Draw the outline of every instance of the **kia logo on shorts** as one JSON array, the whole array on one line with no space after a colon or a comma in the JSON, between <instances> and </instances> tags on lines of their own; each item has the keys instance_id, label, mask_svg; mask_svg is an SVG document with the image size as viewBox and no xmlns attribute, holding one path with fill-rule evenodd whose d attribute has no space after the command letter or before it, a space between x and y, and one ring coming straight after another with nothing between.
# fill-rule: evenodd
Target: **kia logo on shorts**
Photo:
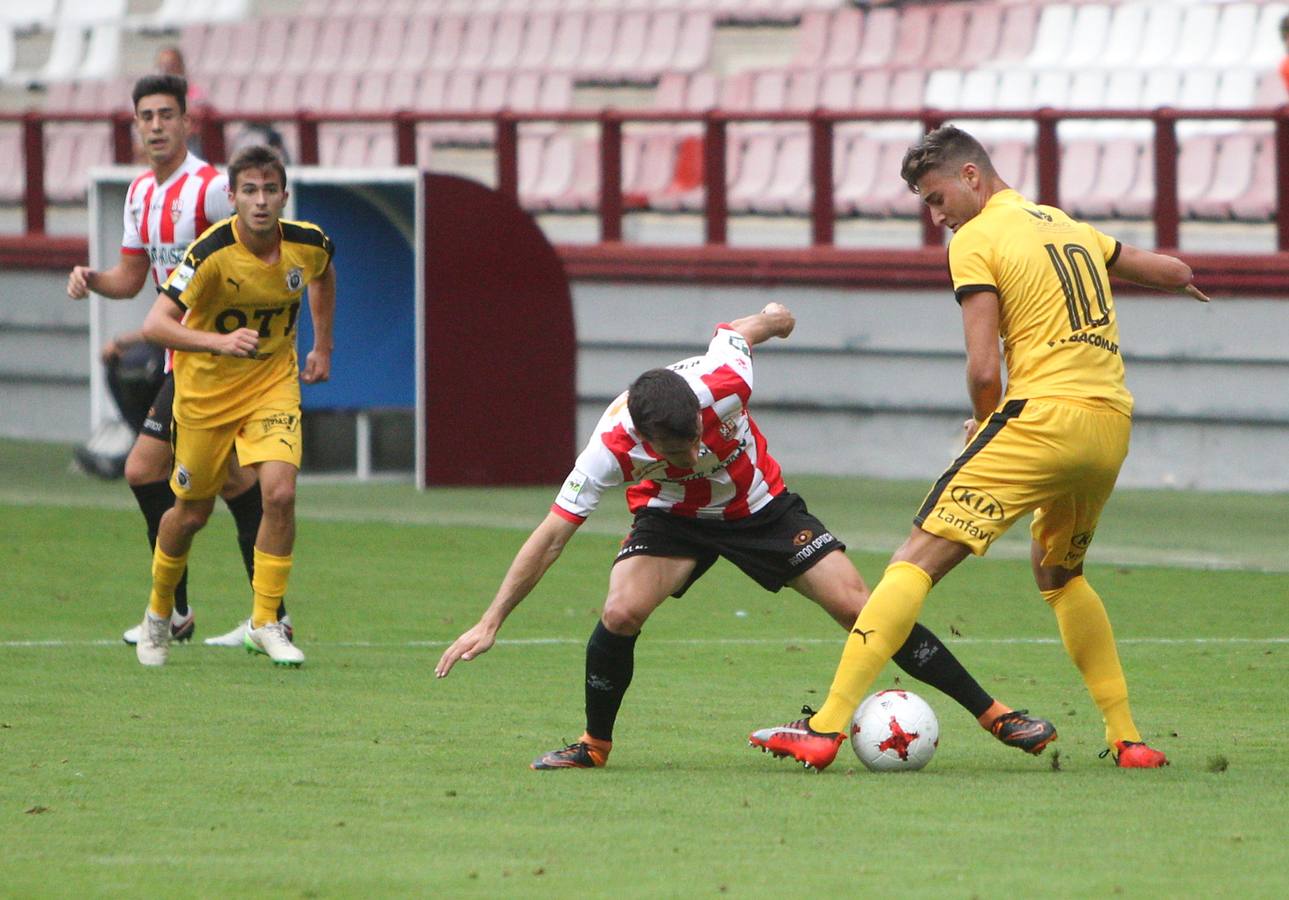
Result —
<instances>
[{"instance_id":1,"label":"kia logo on shorts","mask_svg":"<svg viewBox=\"0 0 1289 900\"><path fill-rule=\"evenodd\" d=\"M957 486L952 489L950 496L959 507L972 514L991 521L1000 521L1004 515L1004 508L1000 501L984 490L976 488L963 486Z\"/></svg>"}]
</instances>

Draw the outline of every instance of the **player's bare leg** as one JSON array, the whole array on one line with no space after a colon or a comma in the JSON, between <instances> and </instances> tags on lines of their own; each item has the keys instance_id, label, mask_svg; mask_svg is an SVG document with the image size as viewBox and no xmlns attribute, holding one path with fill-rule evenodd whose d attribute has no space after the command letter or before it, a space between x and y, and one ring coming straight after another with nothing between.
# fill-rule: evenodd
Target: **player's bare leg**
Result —
<instances>
[{"instance_id":1,"label":"player's bare leg","mask_svg":"<svg viewBox=\"0 0 1289 900\"><path fill-rule=\"evenodd\" d=\"M684 585L696 567L693 559L639 555L618 561L611 570L609 588L601 618L587 644L585 692L587 728L579 740L543 755L530 764L533 769L592 768L604 766L612 746L612 730L623 698L633 676L635 641L646 620L665 599Z\"/></svg>"},{"instance_id":2,"label":"player's bare leg","mask_svg":"<svg viewBox=\"0 0 1289 900\"><path fill-rule=\"evenodd\" d=\"M285 592L291 568L295 529L294 507L298 469L292 463L271 460L256 464L263 500L263 514L254 549L254 576L252 584L254 599L251 627L245 640L247 651L268 655L275 665L298 666L304 661L304 655L292 642L278 616L278 610Z\"/></svg>"},{"instance_id":3,"label":"player's bare leg","mask_svg":"<svg viewBox=\"0 0 1289 900\"><path fill-rule=\"evenodd\" d=\"M1036 583L1045 600L1053 610L1067 652L1079 670L1092 698L1102 713L1106 727L1107 753L1114 753L1117 766L1133 768L1154 768L1169 765L1165 754L1146 745L1142 740L1131 715L1127 686L1117 652L1112 629L1101 598L1083 576L1082 562L1072 569L1044 564L1045 548L1034 540L1031 546L1031 563Z\"/></svg>"}]
</instances>

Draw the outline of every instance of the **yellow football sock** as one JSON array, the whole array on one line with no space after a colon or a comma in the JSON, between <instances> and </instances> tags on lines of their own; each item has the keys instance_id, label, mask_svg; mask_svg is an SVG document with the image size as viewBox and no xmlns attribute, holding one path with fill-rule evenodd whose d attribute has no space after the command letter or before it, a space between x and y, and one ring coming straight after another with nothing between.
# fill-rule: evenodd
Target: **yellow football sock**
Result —
<instances>
[{"instance_id":1,"label":"yellow football sock","mask_svg":"<svg viewBox=\"0 0 1289 900\"><path fill-rule=\"evenodd\" d=\"M904 643L916 622L923 603L932 586L932 580L927 573L912 563L896 562L888 567L858 618L847 641L826 702L810 721L810 728L822 732L848 732L852 716L860 701L885 664Z\"/></svg>"},{"instance_id":2,"label":"yellow football sock","mask_svg":"<svg viewBox=\"0 0 1289 900\"><path fill-rule=\"evenodd\" d=\"M152 568L152 586L149 602L149 609L155 616L168 618L172 615L175 601L174 597L176 587L186 568L187 552L177 557L170 556L162 551L159 541L154 549Z\"/></svg>"},{"instance_id":3,"label":"yellow football sock","mask_svg":"<svg viewBox=\"0 0 1289 900\"><path fill-rule=\"evenodd\" d=\"M287 582L292 565L292 556L277 556L266 553L255 547L254 552L254 575L252 582L254 597L254 604L251 627L258 628L277 620L277 612L286 591Z\"/></svg>"},{"instance_id":4,"label":"yellow football sock","mask_svg":"<svg viewBox=\"0 0 1289 900\"><path fill-rule=\"evenodd\" d=\"M1043 597L1055 613L1065 649L1080 671L1091 696L1102 713L1106 728L1106 742L1111 747L1119 740L1140 741L1141 737L1133 721L1129 706L1127 686L1118 655L1111 626L1101 599L1084 577L1077 576L1060 589L1042 592Z\"/></svg>"}]
</instances>

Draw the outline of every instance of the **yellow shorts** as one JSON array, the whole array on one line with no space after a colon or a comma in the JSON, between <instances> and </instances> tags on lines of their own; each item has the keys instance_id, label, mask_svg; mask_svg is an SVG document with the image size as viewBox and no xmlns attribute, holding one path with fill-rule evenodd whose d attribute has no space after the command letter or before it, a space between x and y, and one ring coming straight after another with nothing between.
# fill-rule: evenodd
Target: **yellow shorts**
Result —
<instances>
[{"instance_id":1,"label":"yellow shorts","mask_svg":"<svg viewBox=\"0 0 1289 900\"><path fill-rule=\"evenodd\" d=\"M171 426L175 461L170 483L177 498L188 500L211 499L219 493L228 475L230 456L235 446L240 465L248 465L269 461L282 461L299 468L302 460L301 417L298 405L279 408L268 407L255 410L243 418L213 427L205 428L183 425L176 421Z\"/></svg>"},{"instance_id":2,"label":"yellow shorts","mask_svg":"<svg viewBox=\"0 0 1289 900\"><path fill-rule=\"evenodd\" d=\"M925 531L969 547L974 554L983 556L992 542L1022 516L1034 510L1031 536L1044 550L1042 565L1074 568L1081 564L1094 535L1102 508L1109 498L1128 449L1131 418L1102 405L1071 400L1011 400L989 418L976 437L933 486L913 521Z\"/></svg>"}]
</instances>

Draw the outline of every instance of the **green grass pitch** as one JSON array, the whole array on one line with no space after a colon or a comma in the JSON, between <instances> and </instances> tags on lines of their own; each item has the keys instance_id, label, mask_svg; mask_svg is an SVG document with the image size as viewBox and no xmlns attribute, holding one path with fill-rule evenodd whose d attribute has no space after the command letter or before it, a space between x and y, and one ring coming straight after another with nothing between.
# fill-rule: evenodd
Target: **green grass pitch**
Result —
<instances>
[{"instance_id":1,"label":"green grass pitch","mask_svg":"<svg viewBox=\"0 0 1289 900\"><path fill-rule=\"evenodd\" d=\"M532 773L528 761L581 731L583 645L596 620L611 557L626 521L620 498L611 498L502 632L503 644L438 682L431 671L444 645L477 619L527 530L546 512L553 489L415 492L405 485L305 482L289 600L307 662L300 671L280 670L239 650L178 646L164 670L143 670L118 635L141 615L149 582L141 520L123 483L103 484L66 474L66 448L3 441L0 467L0 896L785 896L820 893L981 898L1000 895L1289 896L1288 800L1289 564L1284 555L1285 497L1122 491L1111 501L1088 570L1111 610L1139 725L1174 761L1165 771L1119 771L1100 758L1102 725L1029 578L1022 534L1007 537L987 561L971 560L933 592L923 616L993 694L1056 720L1061 738L1039 759L1000 746L946 698L921 689L941 719L940 751L922 773L873 776L844 748L837 764L820 775L749 749L746 733L822 700L845 635L792 591L768 595L723 562L684 599L668 601L646 626L608 769ZM902 534L925 485L792 477L788 481L844 540L871 585ZM220 508L192 554L191 590L201 638L230 628L250 607L228 515Z\"/></svg>"}]
</instances>

